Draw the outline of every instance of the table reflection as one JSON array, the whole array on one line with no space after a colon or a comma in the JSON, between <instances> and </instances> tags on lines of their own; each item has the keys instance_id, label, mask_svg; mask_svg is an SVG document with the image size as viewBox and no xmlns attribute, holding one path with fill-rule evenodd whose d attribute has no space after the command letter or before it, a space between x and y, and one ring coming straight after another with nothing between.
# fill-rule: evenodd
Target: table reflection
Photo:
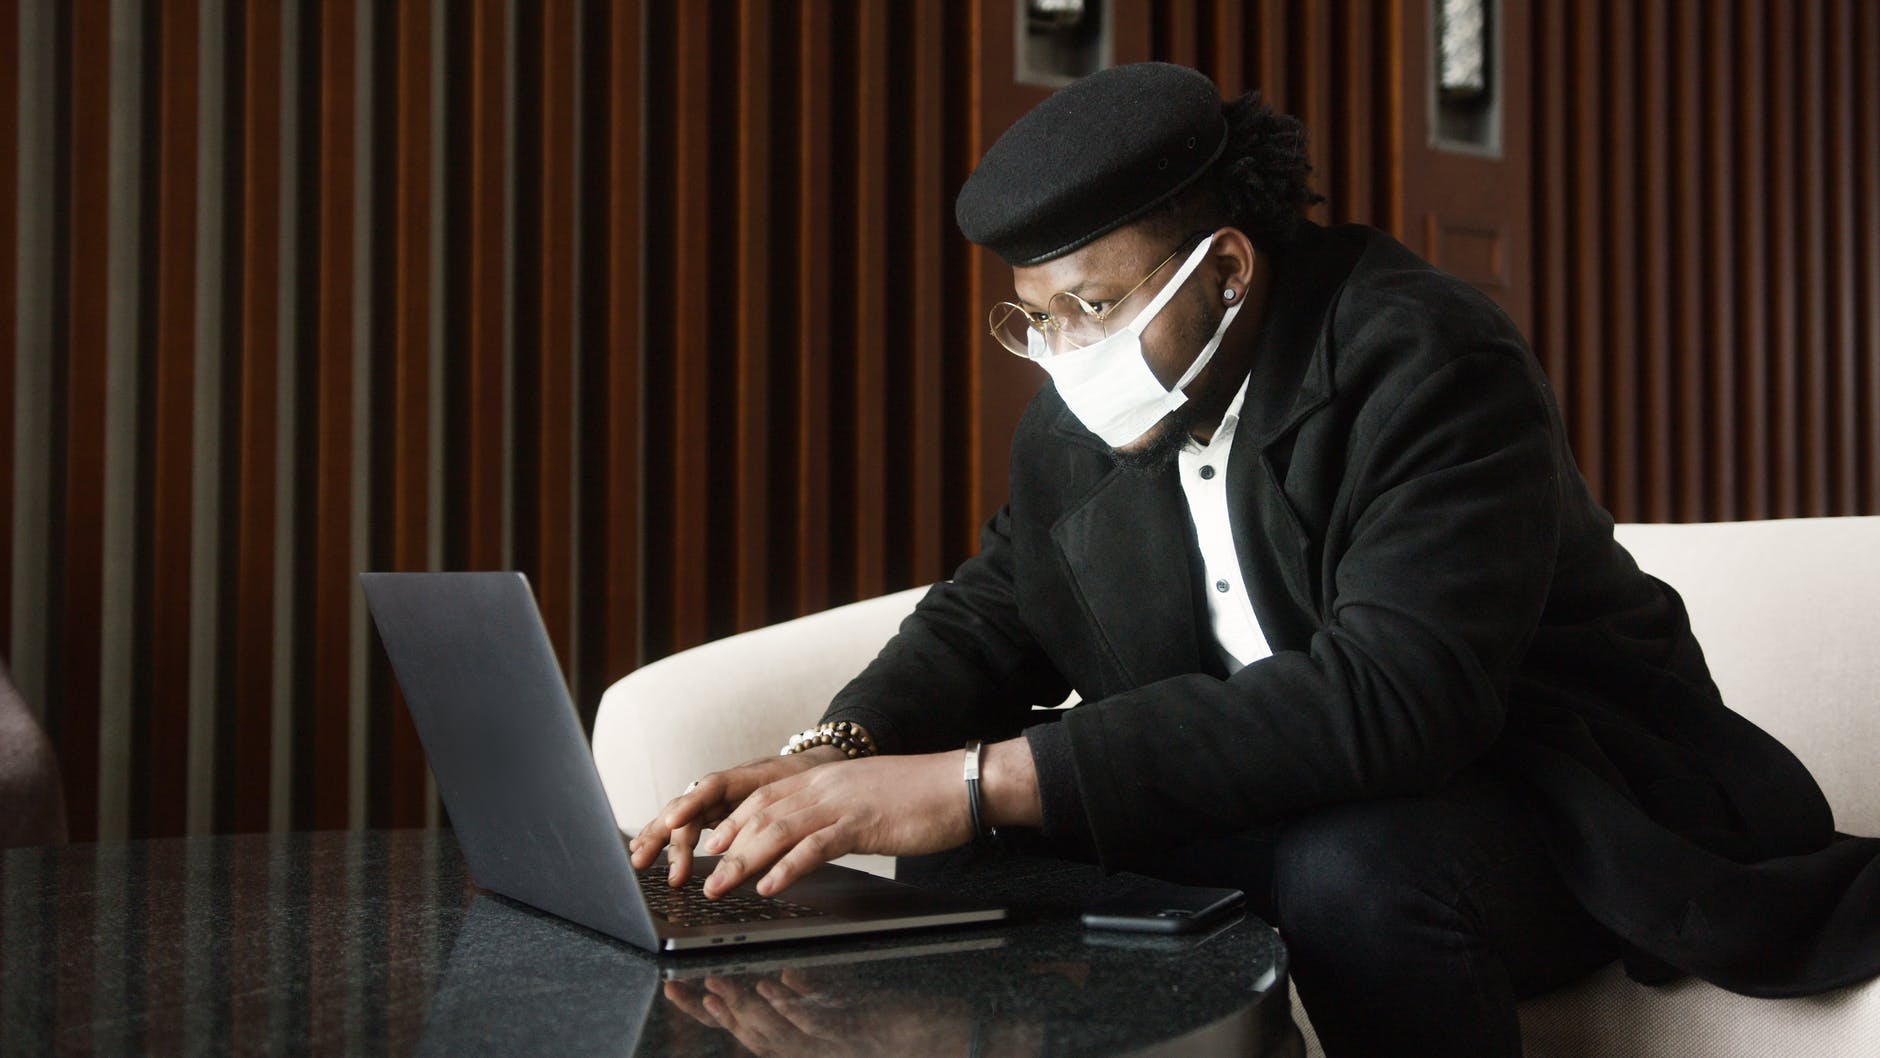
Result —
<instances>
[{"instance_id":1,"label":"table reflection","mask_svg":"<svg viewBox=\"0 0 1880 1058\"><path fill-rule=\"evenodd\" d=\"M1086 934L1075 911L1120 881L1088 867L1028 859L967 863L921 882L1008 904L1014 919L999 925L656 956L473 887L447 830L206 837L7 851L0 859L0 1049L10 1053L192 1053L796 1055L1038 1055L1299 1053L1284 983L1284 952L1270 928L1248 917L1195 939Z\"/></svg>"},{"instance_id":2,"label":"table reflection","mask_svg":"<svg viewBox=\"0 0 1880 1058\"><path fill-rule=\"evenodd\" d=\"M1020 945L993 931L919 933L889 938L655 957L524 906L485 893L470 904L424 1027L419 1054L446 1055L473 1049L506 1053L807 1056L892 1055L902 1058L1124 1053L1209 1027L1217 1030L1210 1040L1239 1040L1241 1053L1284 1053L1290 1019L1255 1016L1261 994L1277 981L1262 925L1237 921L1197 938L1105 938L1094 944L1073 930L1033 930ZM1204 950L1209 964L1240 967L1240 973L1197 978L1194 964Z\"/></svg>"},{"instance_id":3,"label":"table reflection","mask_svg":"<svg viewBox=\"0 0 1880 1058\"><path fill-rule=\"evenodd\" d=\"M750 1053L778 1058L859 1058L872 1055L895 1055L907 1058L937 1058L973 1054L1022 1058L1043 1054L1043 1032L1038 1024L1021 1020L989 1021L977 1017L966 1001L957 997L928 998L917 994L871 988L852 974L789 970L751 977L707 977L697 984L673 981L662 986L665 1000L702 1025L727 1032Z\"/></svg>"}]
</instances>

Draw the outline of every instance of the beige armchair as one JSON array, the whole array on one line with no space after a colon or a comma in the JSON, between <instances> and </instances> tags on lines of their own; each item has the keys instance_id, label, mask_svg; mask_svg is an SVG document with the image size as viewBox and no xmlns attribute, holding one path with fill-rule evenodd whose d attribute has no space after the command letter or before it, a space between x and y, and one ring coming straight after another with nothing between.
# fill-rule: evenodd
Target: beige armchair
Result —
<instances>
[{"instance_id":1,"label":"beige armchair","mask_svg":"<svg viewBox=\"0 0 1880 1058\"><path fill-rule=\"evenodd\" d=\"M1789 745L1820 780L1844 832L1880 835L1880 532L1880 517L1679 525L1621 525L1616 533L1644 567L1681 591L1726 702ZM700 773L775 750L789 734L814 723L833 694L871 659L925 590L912 589L706 644L647 666L616 683L603 697L592 737L596 761L622 827L636 827ZM1615 965L1571 987L1524 1003L1521 1012L1530 1056L1865 1055L1880 1053L1880 981L1800 1000L1751 1000L1691 979L1655 989L1632 983ZM893 863L886 857L852 857L851 864L888 875Z\"/></svg>"}]
</instances>

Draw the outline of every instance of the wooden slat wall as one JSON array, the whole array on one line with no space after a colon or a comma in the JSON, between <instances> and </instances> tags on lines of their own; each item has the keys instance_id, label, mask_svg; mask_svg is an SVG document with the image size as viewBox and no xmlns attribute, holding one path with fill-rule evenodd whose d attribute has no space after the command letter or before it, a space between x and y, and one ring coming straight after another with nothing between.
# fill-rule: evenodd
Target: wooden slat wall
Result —
<instances>
[{"instance_id":1,"label":"wooden slat wall","mask_svg":"<svg viewBox=\"0 0 1880 1058\"><path fill-rule=\"evenodd\" d=\"M47 555L47 660L45 668L47 725L67 774L67 812L76 839L99 814L98 783L102 712L105 536L107 321L110 315L112 73L111 8L104 0L91 0L58 8L57 103L56 146L62 165L55 192L54 213L70 218L67 229L55 234L54 268L59 270L51 348L56 351L49 395L57 425L49 432L52 504L57 530Z\"/></svg>"},{"instance_id":2,"label":"wooden slat wall","mask_svg":"<svg viewBox=\"0 0 1880 1058\"><path fill-rule=\"evenodd\" d=\"M437 818L420 751L372 638L354 580L360 569L519 568L529 573L582 708L632 666L707 638L942 575L970 551L982 509L959 443L968 397L946 351L976 342L978 311L958 297L968 255L951 233L950 197L977 154L971 98L953 72L969 62L977 13L944 3L723 2L704 4L194 0L79 4L27 0L0 20L12 71L0 100L6 166L4 401L42 402L45 429L16 414L4 466L6 652L61 748L76 837L423 823ZM40 334L14 318L32 274L50 274L52 313ZM37 213L58 218L42 247L18 222ZM50 131L52 151L27 151L27 126Z\"/></svg>"},{"instance_id":3,"label":"wooden slat wall","mask_svg":"<svg viewBox=\"0 0 1880 1058\"><path fill-rule=\"evenodd\" d=\"M1556 383L1583 472L1620 520L1715 520L1880 512L1880 335L1875 316L1880 257L1875 188L1880 10L1863 0L1607 0L1603 3L1537 5L1529 57L1533 92L1536 349Z\"/></svg>"},{"instance_id":4,"label":"wooden slat wall","mask_svg":"<svg viewBox=\"0 0 1880 1058\"><path fill-rule=\"evenodd\" d=\"M1004 446L1038 374L982 341L983 302L1009 284L997 262L958 241L950 200L989 140L1044 92L1011 81L1012 0L466 0L20 0L0 10L0 404L14 414L0 446L0 644L60 749L75 837L422 824L438 818L421 753L370 631L353 578L359 569L518 568L529 573L582 710L619 674L704 639L942 576L974 548L978 524L1004 496ZM1621 518L1747 517L1880 510L1880 225L1871 174L1880 170L1880 14L1860 0L1609 3L1536 5L1531 38L1535 347L1561 393L1587 473ZM1233 93L1255 87L1310 129L1324 221L1363 220L1402 233L1404 0L1116 0L1115 59L1188 61Z\"/></svg>"},{"instance_id":5,"label":"wooden slat wall","mask_svg":"<svg viewBox=\"0 0 1880 1058\"><path fill-rule=\"evenodd\" d=\"M20 198L20 166L0 166L0 412L13 416L17 397L17 349L19 287L17 273L20 239L17 204ZM15 466L16 429L0 429L0 555L11 556L14 550L16 509ZM20 144L22 133L20 110L23 78L0 76L0 144ZM0 643L12 644L13 562L0 560ZM0 71L18 71L23 34L17 23L13 31L0 34Z\"/></svg>"},{"instance_id":6,"label":"wooden slat wall","mask_svg":"<svg viewBox=\"0 0 1880 1058\"><path fill-rule=\"evenodd\" d=\"M1314 171L1313 186L1329 200L1311 213L1320 223L1367 222L1402 235L1401 195L1394 167L1401 135L1398 71L1401 42L1400 0L1162 0L1154 5L1146 57L1193 66L1213 78L1226 96L1257 89L1266 102L1305 123Z\"/></svg>"}]
</instances>

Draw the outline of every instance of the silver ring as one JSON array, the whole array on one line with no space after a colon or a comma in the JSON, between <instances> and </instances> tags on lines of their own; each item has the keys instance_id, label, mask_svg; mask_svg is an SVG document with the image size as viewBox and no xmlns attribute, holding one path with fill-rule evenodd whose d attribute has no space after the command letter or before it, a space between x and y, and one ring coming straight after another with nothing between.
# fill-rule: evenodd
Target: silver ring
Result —
<instances>
[{"instance_id":1,"label":"silver ring","mask_svg":"<svg viewBox=\"0 0 1880 1058\"><path fill-rule=\"evenodd\" d=\"M690 793L701 785L702 780L695 779L685 788L685 793Z\"/></svg>"}]
</instances>

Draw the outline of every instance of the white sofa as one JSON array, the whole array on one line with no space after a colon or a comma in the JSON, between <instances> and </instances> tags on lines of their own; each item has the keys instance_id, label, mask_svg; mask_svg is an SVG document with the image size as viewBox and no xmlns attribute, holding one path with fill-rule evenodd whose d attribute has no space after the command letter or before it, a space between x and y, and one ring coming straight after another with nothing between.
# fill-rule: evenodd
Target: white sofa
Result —
<instances>
[{"instance_id":1,"label":"white sofa","mask_svg":"<svg viewBox=\"0 0 1880 1058\"><path fill-rule=\"evenodd\" d=\"M1841 831L1880 835L1880 526L1880 516L1680 525L1620 525L1616 533L1642 566L1681 591L1726 702L1783 741L1810 767L1829 798ZM619 681L603 696L593 733L594 756L621 826L636 828L700 773L770 752L791 733L814 723L834 692L874 656L925 588L892 594L710 643L646 666ZM1880 1055L1880 981L1800 1000L1751 1000L1690 979L1660 989L1636 985L1613 966L1574 986L1526 1002L1521 1011L1529 1056ZM886 857L855 857L853 864L887 875L893 866ZM1311 1053L1319 1053L1302 1013Z\"/></svg>"}]
</instances>

